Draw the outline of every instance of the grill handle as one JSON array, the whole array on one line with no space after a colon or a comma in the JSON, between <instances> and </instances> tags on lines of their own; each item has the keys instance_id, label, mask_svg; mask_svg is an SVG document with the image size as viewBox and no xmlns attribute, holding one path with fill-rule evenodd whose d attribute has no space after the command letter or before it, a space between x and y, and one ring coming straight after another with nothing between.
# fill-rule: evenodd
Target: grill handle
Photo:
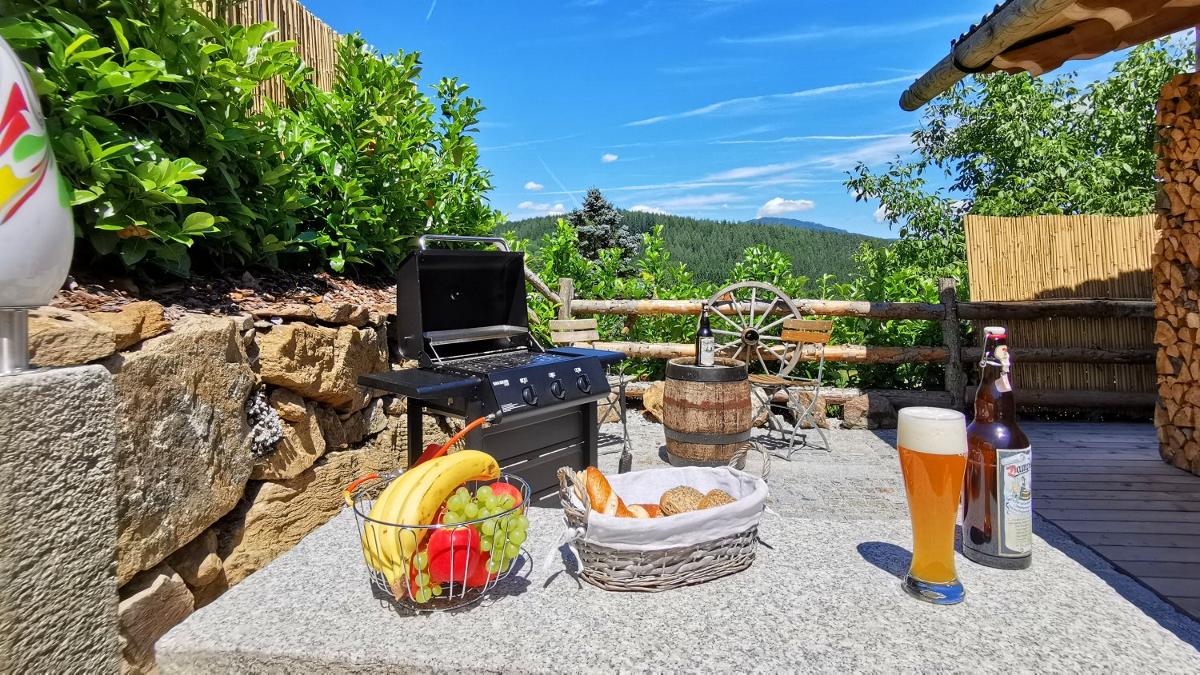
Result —
<instances>
[{"instance_id":1,"label":"grill handle","mask_svg":"<svg viewBox=\"0 0 1200 675\"><path fill-rule=\"evenodd\" d=\"M461 242L490 243L495 245L499 249L506 252L509 251L507 243L503 238L499 237L467 236L457 235L423 235L418 239L417 243L420 250L427 250L429 242Z\"/></svg>"}]
</instances>

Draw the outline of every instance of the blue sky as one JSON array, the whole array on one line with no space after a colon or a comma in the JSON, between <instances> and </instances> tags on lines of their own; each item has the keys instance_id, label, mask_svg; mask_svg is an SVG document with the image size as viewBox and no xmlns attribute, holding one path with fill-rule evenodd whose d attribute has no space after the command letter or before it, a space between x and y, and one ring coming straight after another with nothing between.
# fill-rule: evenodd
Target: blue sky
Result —
<instances>
[{"instance_id":1,"label":"blue sky","mask_svg":"<svg viewBox=\"0 0 1200 675\"><path fill-rule=\"evenodd\" d=\"M846 171L858 160L876 166L909 149L908 135L920 118L897 107L898 96L914 78L946 54L950 40L992 7L994 0L931 0L923 2L842 2L742 0L530 0L493 2L442 0L304 0L307 7L341 33L358 31L381 51L421 51L428 85L445 75L457 75L486 106L478 137L483 165L495 174L491 203L514 219L573 209L589 187L598 187L619 207L729 220L775 215L805 219L868 234L895 236L876 216L877 204L855 202L842 186ZM1084 75L1101 76L1112 57L1093 63L1071 64Z\"/></svg>"}]
</instances>

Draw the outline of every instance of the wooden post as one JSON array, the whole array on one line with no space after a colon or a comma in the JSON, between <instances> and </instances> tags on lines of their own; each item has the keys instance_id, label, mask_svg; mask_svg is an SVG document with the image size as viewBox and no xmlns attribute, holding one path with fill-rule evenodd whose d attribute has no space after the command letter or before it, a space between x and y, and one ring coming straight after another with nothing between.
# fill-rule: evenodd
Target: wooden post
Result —
<instances>
[{"instance_id":1,"label":"wooden post","mask_svg":"<svg viewBox=\"0 0 1200 675\"><path fill-rule=\"evenodd\" d=\"M945 369L945 389L951 396L951 407L962 410L965 406L964 388L966 384L966 377L961 358L960 325L956 291L957 281L952 278L941 278L938 283L939 299L944 308L945 312L942 322L943 341L948 353Z\"/></svg>"},{"instance_id":2,"label":"wooden post","mask_svg":"<svg viewBox=\"0 0 1200 675\"><path fill-rule=\"evenodd\" d=\"M572 310L571 305L574 298L574 282L572 278L563 277L558 280L559 289L558 294L560 300L558 318L564 320L572 318Z\"/></svg>"}]
</instances>

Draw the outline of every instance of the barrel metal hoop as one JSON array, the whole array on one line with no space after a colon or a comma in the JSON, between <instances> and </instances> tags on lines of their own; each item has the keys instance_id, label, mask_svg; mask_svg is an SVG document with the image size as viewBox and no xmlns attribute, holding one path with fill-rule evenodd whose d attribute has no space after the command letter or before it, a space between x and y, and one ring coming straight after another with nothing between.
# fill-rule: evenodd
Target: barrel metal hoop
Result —
<instances>
[{"instance_id":1,"label":"barrel metal hoop","mask_svg":"<svg viewBox=\"0 0 1200 675\"><path fill-rule=\"evenodd\" d=\"M747 442L750 438L752 429L748 429L744 431L720 434L681 432L664 426L665 437L670 440L682 443L714 445L724 445Z\"/></svg>"},{"instance_id":2,"label":"barrel metal hoop","mask_svg":"<svg viewBox=\"0 0 1200 675\"><path fill-rule=\"evenodd\" d=\"M746 363L729 359L730 364L718 363L713 366L695 366L690 357L682 357L668 361L666 369L666 376L668 380L696 382L736 382L748 379L748 372Z\"/></svg>"}]
</instances>

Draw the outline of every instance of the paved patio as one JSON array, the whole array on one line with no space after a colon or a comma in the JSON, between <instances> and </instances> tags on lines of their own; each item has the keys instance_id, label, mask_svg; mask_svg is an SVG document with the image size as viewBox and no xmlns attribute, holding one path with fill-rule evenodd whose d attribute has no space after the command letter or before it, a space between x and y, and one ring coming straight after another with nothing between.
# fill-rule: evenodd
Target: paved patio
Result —
<instances>
[{"instance_id":1,"label":"paved patio","mask_svg":"<svg viewBox=\"0 0 1200 675\"><path fill-rule=\"evenodd\" d=\"M404 617L369 589L349 512L344 512L290 551L175 628L158 645L163 672L222 672L230 670L377 672L383 669L553 672L615 670L777 671L801 668L821 670L1092 670L1195 672L1200 669L1200 625L1044 518L1036 519L1033 569L1006 573L958 561L968 600L955 607L933 607L910 599L899 589L899 578L908 565L909 525L897 460L884 432L836 431L834 453L804 449L793 462L773 461L770 481L774 514L765 516L758 558L749 570L714 582L654 595L603 592L572 578L573 565L563 554L544 564L563 526L557 510L532 510L528 553L519 572L502 583L495 598L467 611ZM635 469L657 466L662 427L634 419ZM615 471L616 455L607 455L601 468Z\"/></svg>"}]
</instances>

